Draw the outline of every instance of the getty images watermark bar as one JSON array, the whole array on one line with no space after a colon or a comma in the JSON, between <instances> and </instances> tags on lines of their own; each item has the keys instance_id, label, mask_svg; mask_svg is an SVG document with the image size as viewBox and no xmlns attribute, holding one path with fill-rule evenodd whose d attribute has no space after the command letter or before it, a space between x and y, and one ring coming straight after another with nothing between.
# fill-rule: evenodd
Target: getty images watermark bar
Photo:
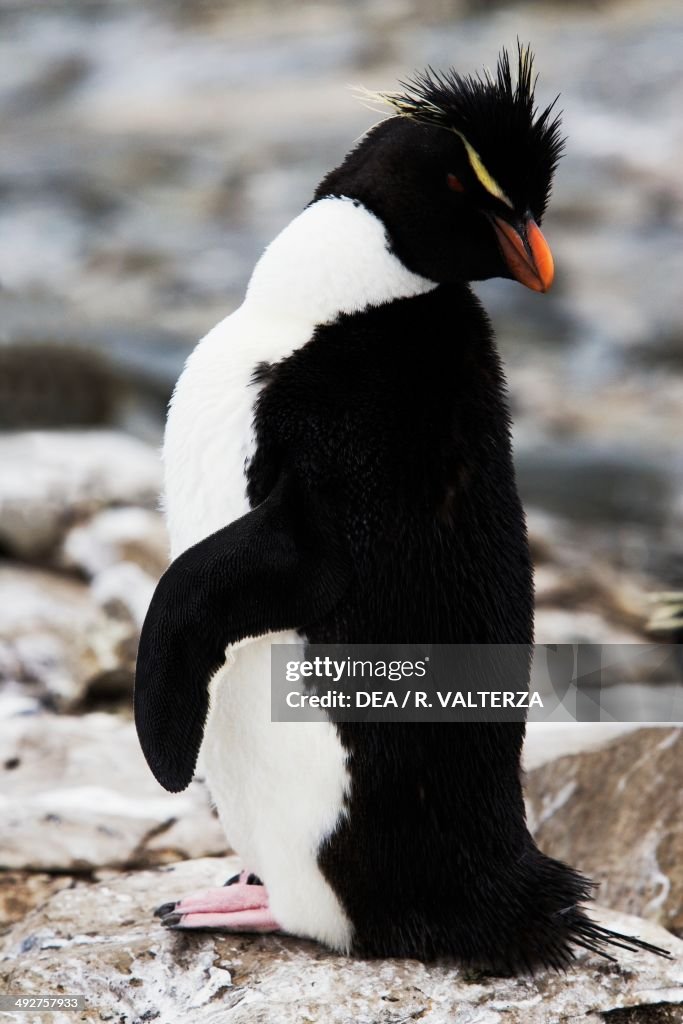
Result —
<instances>
[{"instance_id":1,"label":"getty images watermark bar","mask_svg":"<svg viewBox=\"0 0 683 1024\"><path fill-rule=\"evenodd\" d=\"M407 644L302 644L273 644L271 650L271 716L273 721L400 722L608 721L619 722L663 722L683 720L683 661L680 644L647 644L473 645Z\"/></svg>"}]
</instances>

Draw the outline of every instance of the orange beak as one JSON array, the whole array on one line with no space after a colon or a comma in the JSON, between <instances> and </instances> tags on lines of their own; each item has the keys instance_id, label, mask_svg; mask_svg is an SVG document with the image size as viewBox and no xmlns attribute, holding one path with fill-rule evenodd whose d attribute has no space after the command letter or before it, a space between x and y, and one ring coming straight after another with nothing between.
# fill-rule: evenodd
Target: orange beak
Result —
<instances>
[{"instance_id":1,"label":"orange beak","mask_svg":"<svg viewBox=\"0 0 683 1024\"><path fill-rule=\"evenodd\" d=\"M490 216L494 228L502 256L513 278L534 291L545 292L550 288L554 277L554 264L550 249L539 227L531 217L524 221L520 232L500 217Z\"/></svg>"}]
</instances>

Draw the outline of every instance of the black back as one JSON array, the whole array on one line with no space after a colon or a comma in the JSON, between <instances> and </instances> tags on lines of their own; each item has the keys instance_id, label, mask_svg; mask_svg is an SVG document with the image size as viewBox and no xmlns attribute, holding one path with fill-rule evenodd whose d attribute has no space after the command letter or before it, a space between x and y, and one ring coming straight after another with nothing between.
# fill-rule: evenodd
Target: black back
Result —
<instances>
[{"instance_id":1,"label":"black back","mask_svg":"<svg viewBox=\"0 0 683 1024\"><path fill-rule=\"evenodd\" d=\"M305 481L306 488L336 491L335 511L349 547L356 576L335 611L307 631L315 642L531 643L532 635L532 582L524 519L515 485L503 378L487 317L467 286L442 286L429 293L338 318L335 323L318 328L309 343L276 366L259 372L267 378L257 404L255 418L257 450L248 470L248 493L252 506L265 499L283 467Z\"/></svg>"}]
</instances>

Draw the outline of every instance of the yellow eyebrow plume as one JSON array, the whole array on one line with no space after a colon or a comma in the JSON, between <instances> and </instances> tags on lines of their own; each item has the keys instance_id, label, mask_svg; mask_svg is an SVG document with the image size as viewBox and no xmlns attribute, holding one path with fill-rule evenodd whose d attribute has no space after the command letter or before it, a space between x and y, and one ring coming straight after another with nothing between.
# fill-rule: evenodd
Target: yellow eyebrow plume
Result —
<instances>
[{"instance_id":1,"label":"yellow eyebrow plume","mask_svg":"<svg viewBox=\"0 0 683 1024\"><path fill-rule=\"evenodd\" d=\"M461 132L442 121L443 112L438 106L423 99L419 104L413 99L397 93L374 92L361 88L355 88L357 96L368 106L368 102L389 105L396 111L397 115L437 125L456 134L464 144L470 165L476 177L484 189L512 209L513 203L487 169L478 153ZM432 115L431 119L424 116L428 110ZM486 71L485 75L490 79L490 72Z\"/></svg>"},{"instance_id":2,"label":"yellow eyebrow plume","mask_svg":"<svg viewBox=\"0 0 683 1024\"><path fill-rule=\"evenodd\" d=\"M503 202L511 208L513 208L513 204L500 186L486 168L477 152L471 145L463 134L455 129L451 129L461 140L465 147L471 167L474 173L482 186L493 196Z\"/></svg>"}]
</instances>

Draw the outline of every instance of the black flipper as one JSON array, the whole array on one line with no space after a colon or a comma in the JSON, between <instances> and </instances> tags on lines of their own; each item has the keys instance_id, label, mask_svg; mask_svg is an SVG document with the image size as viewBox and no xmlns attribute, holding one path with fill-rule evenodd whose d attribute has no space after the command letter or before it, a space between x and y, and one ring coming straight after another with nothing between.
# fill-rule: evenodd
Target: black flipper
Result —
<instances>
[{"instance_id":1,"label":"black flipper","mask_svg":"<svg viewBox=\"0 0 683 1024\"><path fill-rule=\"evenodd\" d=\"M185 789L192 779L207 717L209 680L225 661L225 647L247 637L285 629L305 627L331 611L346 588L351 574L346 554L335 529L335 521L320 498L308 493L305 497L292 479L283 476L267 499L249 513L190 548L175 560L159 581L143 626L138 653L135 690L135 721L140 742L150 768L160 784L173 793Z\"/></svg>"}]
</instances>

